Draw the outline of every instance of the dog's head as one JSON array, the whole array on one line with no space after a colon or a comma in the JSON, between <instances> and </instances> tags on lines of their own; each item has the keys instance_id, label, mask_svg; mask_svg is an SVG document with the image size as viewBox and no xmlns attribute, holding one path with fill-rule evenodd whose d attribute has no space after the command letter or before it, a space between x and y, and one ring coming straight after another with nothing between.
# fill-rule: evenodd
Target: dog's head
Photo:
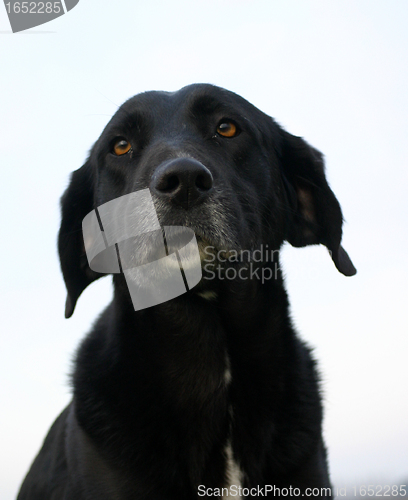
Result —
<instances>
[{"instance_id":1,"label":"dog's head","mask_svg":"<svg viewBox=\"0 0 408 500\"><path fill-rule=\"evenodd\" d=\"M124 103L108 124L93 147L86 163L72 174L70 184L62 198L62 220L58 243L62 269L68 292L66 316L72 315L78 297L89 284L102 275L91 270L86 257L82 233L82 222L85 216L94 209L121 196L144 189L150 189L159 221L161 226L186 226L194 230L201 249L207 244L217 251L254 249L265 243L272 249L279 249L285 240L297 247L321 243L327 247L338 270L347 276L355 274L355 268L341 245L342 229L342 214L338 201L326 182L322 154L300 138L287 133L271 118L236 94L211 85L199 84L186 87L177 92L149 92L138 95Z\"/></svg>"}]
</instances>

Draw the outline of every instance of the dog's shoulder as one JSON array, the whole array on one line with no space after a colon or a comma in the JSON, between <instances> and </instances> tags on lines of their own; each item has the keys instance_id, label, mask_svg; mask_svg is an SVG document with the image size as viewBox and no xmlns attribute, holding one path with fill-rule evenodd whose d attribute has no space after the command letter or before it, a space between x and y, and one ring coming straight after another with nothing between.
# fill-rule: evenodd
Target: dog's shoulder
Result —
<instances>
[{"instance_id":1,"label":"dog's shoulder","mask_svg":"<svg viewBox=\"0 0 408 500\"><path fill-rule=\"evenodd\" d=\"M44 441L41 449L33 463L31 468L26 477L17 500L45 500L51 498L63 498L68 479L67 468L66 446L65 445L67 421L71 405L68 405L55 421Z\"/></svg>"}]
</instances>

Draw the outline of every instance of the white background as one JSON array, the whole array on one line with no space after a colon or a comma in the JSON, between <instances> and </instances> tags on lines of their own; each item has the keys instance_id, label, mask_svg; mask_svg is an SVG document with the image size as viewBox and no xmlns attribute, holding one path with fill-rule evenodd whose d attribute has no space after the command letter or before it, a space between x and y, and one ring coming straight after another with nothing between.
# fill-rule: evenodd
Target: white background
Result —
<instances>
[{"instance_id":1,"label":"white background","mask_svg":"<svg viewBox=\"0 0 408 500\"><path fill-rule=\"evenodd\" d=\"M330 184L341 203L346 221L343 242L359 272L353 279L339 275L323 248L285 249L283 260L295 323L301 335L314 348L321 369L326 412L324 429L333 481L336 485L371 484L408 482L408 400L407 256L408 8L407 0L223 0L187 1L81 0L73 10L56 20L20 34L12 34L4 8L0 5L0 224L1 243L0 452L0 499L13 498L52 421L70 399L68 376L74 349L111 296L110 278L96 282L85 291L71 320L64 320L65 291L56 251L56 236L59 225L59 198L67 184L69 173L82 165L89 149L121 102L138 92L155 89L174 90L193 82L210 82L235 91L272 116L290 132L302 136L325 154Z\"/></svg>"}]
</instances>

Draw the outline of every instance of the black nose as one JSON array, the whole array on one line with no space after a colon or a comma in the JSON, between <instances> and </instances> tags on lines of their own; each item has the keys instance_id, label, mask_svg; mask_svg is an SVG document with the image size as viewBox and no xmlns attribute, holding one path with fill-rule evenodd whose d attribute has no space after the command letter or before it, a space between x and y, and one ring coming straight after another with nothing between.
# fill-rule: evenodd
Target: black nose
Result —
<instances>
[{"instance_id":1,"label":"black nose","mask_svg":"<svg viewBox=\"0 0 408 500\"><path fill-rule=\"evenodd\" d=\"M173 203L187 209L203 201L212 190L213 182L213 178L211 173L203 164L196 160L191 158L176 158L165 162L158 167L153 175L151 183L151 188L158 197L166 198Z\"/></svg>"}]
</instances>

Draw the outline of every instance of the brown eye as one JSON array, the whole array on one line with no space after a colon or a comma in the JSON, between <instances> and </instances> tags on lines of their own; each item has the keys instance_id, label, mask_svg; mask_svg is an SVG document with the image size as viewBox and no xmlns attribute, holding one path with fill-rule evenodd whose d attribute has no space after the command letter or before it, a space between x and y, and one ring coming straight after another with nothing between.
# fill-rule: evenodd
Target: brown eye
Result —
<instances>
[{"instance_id":1,"label":"brown eye","mask_svg":"<svg viewBox=\"0 0 408 500\"><path fill-rule=\"evenodd\" d=\"M114 155L115 153L118 157L119 156L126 154L131 149L131 145L127 140L123 139L120 139L115 142L113 149Z\"/></svg>"},{"instance_id":2,"label":"brown eye","mask_svg":"<svg viewBox=\"0 0 408 500\"><path fill-rule=\"evenodd\" d=\"M235 136L238 134L238 130L235 124L231 122L227 121L223 122L221 122L217 127L217 133L222 136L225 137L230 138Z\"/></svg>"}]
</instances>

